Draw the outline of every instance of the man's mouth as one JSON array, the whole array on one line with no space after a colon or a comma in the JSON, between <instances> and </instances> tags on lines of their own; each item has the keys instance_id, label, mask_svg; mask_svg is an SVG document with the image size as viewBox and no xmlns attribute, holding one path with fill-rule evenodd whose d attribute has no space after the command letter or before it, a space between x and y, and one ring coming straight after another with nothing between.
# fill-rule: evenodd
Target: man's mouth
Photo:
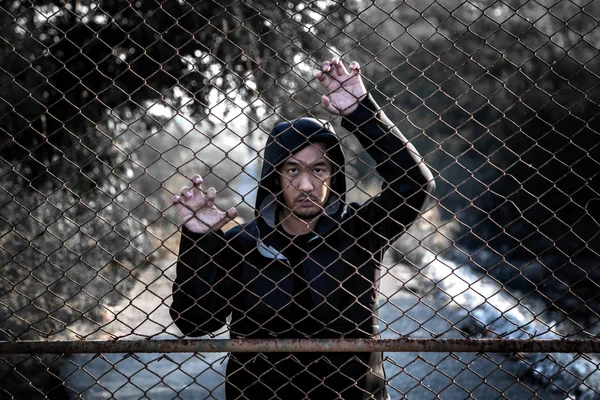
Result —
<instances>
[{"instance_id":1,"label":"man's mouth","mask_svg":"<svg viewBox=\"0 0 600 400\"><path fill-rule=\"evenodd\" d=\"M315 201L310 199L311 198L305 198L303 199L299 199L298 202L301 206L310 206L315 204Z\"/></svg>"}]
</instances>

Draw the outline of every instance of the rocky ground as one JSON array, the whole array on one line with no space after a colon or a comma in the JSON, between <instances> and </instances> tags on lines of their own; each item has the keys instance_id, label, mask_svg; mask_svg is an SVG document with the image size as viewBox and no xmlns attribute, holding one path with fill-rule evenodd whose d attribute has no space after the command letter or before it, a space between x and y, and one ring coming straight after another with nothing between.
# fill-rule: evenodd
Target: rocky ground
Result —
<instances>
[{"instance_id":1,"label":"rocky ground","mask_svg":"<svg viewBox=\"0 0 600 400\"><path fill-rule=\"evenodd\" d=\"M522 354L418 353L386 353L385 365L392 399L408 398L429 399L437 398L456 399L460 398L559 399L571 398L594 399L599 397L600 387L596 359L579 358L575 361L573 355ZM457 327L464 331L473 330L474 322L465 309L478 310L470 314L482 321L489 319L490 326L495 332L518 323L523 318L534 319L532 314L491 279L478 276L466 268L453 269L453 263L434 260L419 270L406 264L396 264L382 277L380 323L383 337L391 338L406 335L413 337L463 337ZM217 353L197 354L140 354L131 355L113 354L95 358L91 355L72 355L62 374L73 395L92 400L109 398L130 399L148 398L156 400L178 398L187 399L224 398L223 386L226 355ZM175 270L173 257L156 263L139 277L139 281L132 289L132 300L120 303L111 310L116 317L97 337L171 339L179 336L179 331L172 325L168 312L169 297ZM532 321L530 329L541 329L543 322ZM555 337L556 333L549 330L545 337Z\"/></svg>"}]
</instances>

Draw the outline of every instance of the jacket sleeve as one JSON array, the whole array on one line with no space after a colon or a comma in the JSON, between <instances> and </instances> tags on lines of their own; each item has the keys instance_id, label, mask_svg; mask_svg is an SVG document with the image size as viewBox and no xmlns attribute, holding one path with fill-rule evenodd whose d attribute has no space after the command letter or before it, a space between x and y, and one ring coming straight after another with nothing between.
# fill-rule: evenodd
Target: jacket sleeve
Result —
<instances>
[{"instance_id":1,"label":"jacket sleeve","mask_svg":"<svg viewBox=\"0 0 600 400\"><path fill-rule=\"evenodd\" d=\"M235 280L232 276L235 266L239 264L241 256L233 247L233 240L228 230L227 235L220 231L203 234L192 232L183 226L172 296L173 300L170 309L170 314L177 327L187 336L200 336L214 332L222 328L231 312L230 300L235 292Z\"/></svg>"},{"instance_id":2,"label":"jacket sleeve","mask_svg":"<svg viewBox=\"0 0 600 400\"><path fill-rule=\"evenodd\" d=\"M359 232L368 237L373 237L372 233L376 233L378 238L376 247L380 249L396 239L412 224L428 201L435 188L435 183L431 172L417 151L388 118L369 94L353 113L342 120L342 126L354 133L363 147L376 163L376 170L383 180L381 193L358 208L353 219Z\"/></svg>"}]
</instances>

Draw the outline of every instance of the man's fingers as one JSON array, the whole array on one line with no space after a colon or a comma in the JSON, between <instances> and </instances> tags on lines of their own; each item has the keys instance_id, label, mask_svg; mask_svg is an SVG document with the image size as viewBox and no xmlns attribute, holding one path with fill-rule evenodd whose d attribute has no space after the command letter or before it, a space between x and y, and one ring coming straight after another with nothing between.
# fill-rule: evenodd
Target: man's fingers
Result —
<instances>
[{"instance_id":1,"label":"man's fingers","mask_svg":"<svg viewBox=\"0 0 600 400\"><path fill-rule=\"evenodd\" d=\"M321 102L322 107L327 110L330 104L330 101L328 97L324 95L322 95Z\"/></svg>"},{"instance_id":2,"label":"man's fingers","mask_svg":"<svg viewBox=\"0 0 600 400\"><path fill-rule=\"evenodd\" d=\"M231 207L227 212L226 214L229 219L233 219L236 218L237 214L237 211L235 207Z\"/></svg>"},{"instance_id":3,"label":"man's fingers","mask_svg":"<svg viewBox=\"0 0 600 400\"><path fill-rule=\"evenodd\" d=\"M185 187L182 187L180 192L181 196L181 197L186 198L191 198L193 195L192 191L187 186L183 186Z\"/></svg>"},{"instance_id":4,"label":"man's fingers","mask_svg":"<svg viewBox=\"0 0 600 400\"><path fill-rule=\"evenodd\" d=\"M192 177L192 182L194 186L194 188L196 188L199 190L201 190L201 186L203 182L203 180L201 176L197 174Z\"/></svg>"},{"instance_id":5,"label":"man's fingers","mask_svg":"<svg viewBox=\"0 0 600 400\"><path fill-rule=\"evenodd\" d=\"M195 174L192 178L191 180L193 185L191 189L193 196L200 195L202 194L202 185L203 181L202 177L198 174Z\"/></svg>"},{"instance_id":6,"label":"man's fingers","mask_svg":"<svg viewBox=\"0 0 600 400\"><path fill-rule=\"evenodd\" d=\"M349 69L350 68L352 74L360 73L360 66L358 62L354 61L349 65Z\"/></svg>"},{"instance_id":7,"label":"man's fingers","mask_svg":"<svg viewBox=\"0 0 600 400\"><path fill-rule=\"evenodd\" d=\"M315 74L315 77L319 80L323 87L328 88L331 82L331 79L327 73L321 71L317 71Z\"/></svg>"},{"instance_id":8,"label":"man's fingers","mask_svg":"<svg viewBox=\"0 0 600 400\"><path fill-rule=\"evenodd\" d=\"M324 109L329 112L335 114L339 114L339 110L338 110L331 104L331 100L327 96L323 95L322 98L321 104Z\"/></svg>"},{"instance_id":9,"label":"man's fingers","mask_svg":"<svg viewBox=\"0 0 600 400\"><path fill-rule=\"evenodd\" d=\"M237 216L237 211L235 207L231 207L228 211L224 213L223 217L219 223L215 224L212 228L212 230L218 230L222 228Z\"/></svg>"},{"instance_id":10,"label":"man's fingers","mask_svg":"<svg viewBox=\"0 0 600 400\"><path fill-rule=\"evenodd\" d=\"M184 197L179 195L177 195L173 197L173 204L180 213L184 208L191 210L189 206L188 205L184 203Z\"/></svg>"},{"instance_id":11,"label":"man's fingers","mask_svg":"<svg viewBox=\"0 0 600 400\"><path fill-rule=\"evenodd\" d=\"M332 67L335 72L340 76L349 74L348 73L348 72L344 66L342 61L337 57L334 57L331 62Z\"/></svg>"},{"instance_id":12,"label":"man's fingers","mask_svg":"<svg viewBox=\"0 0 600 400\"><path fill-rule=\"evenodd\" d=\"M183 205L181 203L181 196L179 195L175 195L173 198L173 205L175 205L176 209L180 212L183 207Z\"/></svg>"},{"instance_id":13,"label":"man's fingers","mask_svg":"<svg viewBox=\"0 0 600 400\"><path fill-rule=\"evenodd\" d=\"M213 204L216 198L216 194L217 192L215 188L213 187L211 187L207 190L206 195L206 199L208 203L209 206Z\"/></svg>"}]
</instances>

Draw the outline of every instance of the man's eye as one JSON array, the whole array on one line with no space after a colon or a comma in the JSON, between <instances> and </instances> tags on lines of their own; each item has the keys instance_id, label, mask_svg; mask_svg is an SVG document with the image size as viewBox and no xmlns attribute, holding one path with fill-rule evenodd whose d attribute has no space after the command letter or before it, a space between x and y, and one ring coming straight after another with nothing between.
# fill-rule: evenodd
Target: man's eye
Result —
<instances>
[{"instance_id":1,"label":"man's eye","mask_svg":"<svg viewBox=\"0 0 600 400\"><path fill-rule=\"evenodd\" d=\"M298 172L297 168L291 168L287 170L289 171L288 172L291 174L296 174Z\"/></svg>"}]
</instances>

